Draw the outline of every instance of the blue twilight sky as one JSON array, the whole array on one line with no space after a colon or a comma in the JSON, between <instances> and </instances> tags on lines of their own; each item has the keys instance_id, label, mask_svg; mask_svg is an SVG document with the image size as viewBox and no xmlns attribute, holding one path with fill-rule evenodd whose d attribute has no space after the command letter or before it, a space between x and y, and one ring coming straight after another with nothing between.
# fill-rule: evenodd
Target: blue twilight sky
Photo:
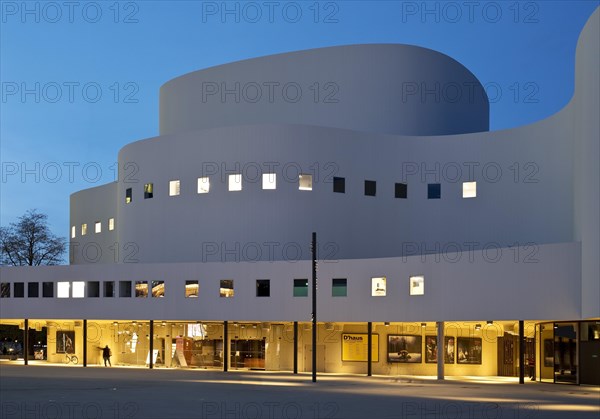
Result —
<instances>
[{"instance_id":1,"label":"blue twilight sky","mask_svg":"<svg viewBox=\"0 0 600 419\"><path fill-rule=\"evenodd\" d=\"M7 225L32 207L48 214L53 231L67 238L70 193L114 180L117 151L125 144L158 134L158 88L172 78L197 69L248 58L303 49L357 43L402 43L427 47L449 55L470 69L487 88L491 99L491 130L496 130L531 123L555 113L568 102L573 92L574 54L579 32L600 2L596 1L314 1L147 1L1 1L0 32L0 159L2 163L0 225Z\"/></svg>"}]
</instances>

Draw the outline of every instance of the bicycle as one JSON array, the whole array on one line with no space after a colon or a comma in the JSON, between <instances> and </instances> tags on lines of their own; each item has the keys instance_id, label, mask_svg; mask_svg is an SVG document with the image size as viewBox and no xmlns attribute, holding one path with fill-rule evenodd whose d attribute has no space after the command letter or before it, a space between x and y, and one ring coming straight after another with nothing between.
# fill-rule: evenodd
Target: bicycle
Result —
<instances>
[{"instance_id":1,"label":"bicycle","mask_svg":"<svg viewBox=\"0 0 600 419\"><path fill-rule=\"evenodd\" d=\"M74 365L78 364L78 359L76 355L71 355L67 353L65 355L65 363L68 364L72 362Z\"/></svg>"}]
</instances>

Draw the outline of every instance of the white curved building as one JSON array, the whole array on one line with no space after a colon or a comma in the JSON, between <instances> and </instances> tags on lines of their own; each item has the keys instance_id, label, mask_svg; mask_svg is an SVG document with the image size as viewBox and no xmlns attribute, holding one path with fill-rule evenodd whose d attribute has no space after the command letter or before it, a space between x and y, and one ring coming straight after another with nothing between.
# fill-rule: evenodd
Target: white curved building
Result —
<instances>
[{"instance_id":1,"label":"white curved building","mask_svg":"<svg viewBox=\"0 0 600 419\"><path fill-rule=\"evenodd\" d=\"M489 102L481 83L463 65L438 52L406 45L354 45L302 51L252 59L190 73L165 83L160 92L160 136L125 145L118 154L120 180L71 195L71 266L2 269L2 324L43 330L48 342L42 357L50 362L63 362L67 338L73 341L73 350L86 365L101 363L99 348L107 344L113 348L113 363L310 371L311 269L311 232L318 234L318 370L328 372L445 375L517 375L523 364L516 351L508 351L522 333L526 359L535 359L537 379L561 382L598 383L600 365L592 353L600 350L599 189L599 10L595 11L582 33L577 47L575 92L569 104L557 114L525 127L489 132Z\"/></svg>"}]
</instances>

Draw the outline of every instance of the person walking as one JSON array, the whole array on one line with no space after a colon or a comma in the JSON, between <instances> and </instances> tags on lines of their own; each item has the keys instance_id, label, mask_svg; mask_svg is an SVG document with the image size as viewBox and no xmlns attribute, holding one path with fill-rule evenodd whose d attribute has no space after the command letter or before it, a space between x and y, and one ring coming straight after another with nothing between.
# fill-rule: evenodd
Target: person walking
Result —
<instances>
[{"instance_id":1,"label":"person walking","mask_svg":"<svg viewBox=\"0 0 600 419\"><path fill-rule=\"evenodd\" d=\"M108 345L107 344L104 348L100 348L102 349L102 354L104 362L105 367L110 366L111 368L111 360L110 362L111 353L110 349Z\"/></svg>"}]
</instances>

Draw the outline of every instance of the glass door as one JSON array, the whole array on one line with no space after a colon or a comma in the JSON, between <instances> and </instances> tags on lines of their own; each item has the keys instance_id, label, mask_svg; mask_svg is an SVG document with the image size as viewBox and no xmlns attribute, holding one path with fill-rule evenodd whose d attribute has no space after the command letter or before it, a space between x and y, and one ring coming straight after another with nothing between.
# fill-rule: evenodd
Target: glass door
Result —
<instances>
[{"instance_id":1,"label":"glass door","mask_svg":"<svg viewBox=\"0 0 600 419\"><path fill-rule=\"evenodd\" d=\"M577 341L577 323L554 323L554 379L556 383L566 383L577 384L578 364Z\"/></svg>"}]
</instances>

